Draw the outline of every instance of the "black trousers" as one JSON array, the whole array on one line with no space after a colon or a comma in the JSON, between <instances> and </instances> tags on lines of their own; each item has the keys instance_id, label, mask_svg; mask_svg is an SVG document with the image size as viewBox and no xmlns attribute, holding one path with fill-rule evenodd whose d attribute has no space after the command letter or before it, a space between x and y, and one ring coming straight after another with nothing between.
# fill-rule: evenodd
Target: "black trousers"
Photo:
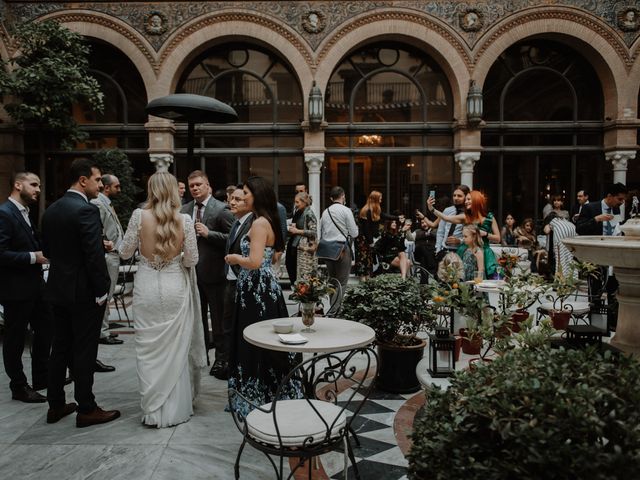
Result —
<instances>
[{"instance_id":1,"label":"black trousers","mask_svg":"<svg viewBox=\"0 0 640 480\"><path fill-rule=\"evenodd\" d=\"M232 343L233 328L235 320L236 308L235 298L236 294L237 281L233 281L227 280L225 287L224 298L223 328L224 344L224 348L223 355L216 355L216 359L219 359L228 362L229 360Z\"/></svg>"},{"instance_id":2,"label":"black trousers","mask_svg":"<svg viewBox=\"0 0 640 480\"><path fill-rule=\"evenodd\" d=\"M286 248L285 259L285 265L292 287L297 279L297 248L292 246L290 241Z\"/></svg>"},{"instance_id":3,"label":"black trousers","mask_svg":"<svg viewBox=\"0 0 640 480\"><path fill-rule=\"evenodd\" d=\"M30 326L33 331L31 354L31 362L32 384L40 386L47 385L49 356L51 347L52 327L52 314L50 305L39 298L25 300L3 302L5 322L3 345L3 359L6 372L10 379L10 390L15 391L25 387L28 383L23 367L22 358L28 327Z\"/></svg>"},{"instance_id":4,"label":"black trousers","mask_svg":"<svg viewBox=\"0 0 640 480\"><path fill-rule=\"evenodd\" d=\"M216 349L215 356L217 360L220 354L224 355L225 348L224 344L223 323L224 299L224 293L226 281L212 283L204 283L198 282L198 288L200 296L202 319L204 330L204 336L206 348L209 349L211 345ZM209 334L208 313L211 313L211 340Z\"/></svg>"},{"instance_id":5,"label":"black trousers","mask_svg":"<svg viewBox=\"0 0 640 480\"><path fill-rule=\"evenodd\" d=\"M53 305L54 323L53 341L49 369L49 378L47 398L51 408L61 408L65 403L65 393L64 388L67 366L73 366L75 398L80 413L88 413L97 408L92 390L100 331L106 303L99 307L94 301L63 306Z\"/></svg>"}]
</instances>

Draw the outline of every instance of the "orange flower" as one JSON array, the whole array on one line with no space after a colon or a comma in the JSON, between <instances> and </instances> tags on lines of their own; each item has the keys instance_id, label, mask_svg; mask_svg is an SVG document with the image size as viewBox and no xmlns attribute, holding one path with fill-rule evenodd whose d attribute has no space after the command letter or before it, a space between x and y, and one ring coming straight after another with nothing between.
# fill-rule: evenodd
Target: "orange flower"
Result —
<instances>
[{"instance_id":1,"label":"orange flower","mask_svg":"<svg viewBox=\"0 0 640 480\"><path fill-rule=\"evenodd\" d=\"M433 297L433 301L437 303L440 303L444 301L444 297L437 295Z\"/></svg>"},{"instance_id":2,"label":"orange flower","mask_svg":"<svg viewBox=\"0 0 640 480\"><path fill-rule=\"evenodd\" d=\"M459 285L457 283L453 283L452 285L452 289L458 289Z\"/></svg>"}]
</instances>

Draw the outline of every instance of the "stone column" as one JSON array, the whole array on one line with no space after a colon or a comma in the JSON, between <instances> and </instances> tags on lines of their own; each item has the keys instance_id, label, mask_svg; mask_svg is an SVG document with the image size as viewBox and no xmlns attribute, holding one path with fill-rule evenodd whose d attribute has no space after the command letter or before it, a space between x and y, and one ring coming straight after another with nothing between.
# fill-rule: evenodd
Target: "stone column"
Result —
<instances>
[{"instance_id":1,"label":"stone column","mask_svg":"<svg viewBox=\"0 0 640 480\"><path fill-rule=\"evenodd\" d=\"M312 208L319 222L321 212L320 211L321 198L320 181L320 177L322 166L324 162L325 156L323 152L304 153L304 159L308 169L309 185L309 193L313 201Z\"/></svg>"},{"instance_id":2,"label":"stone column","mask_svg":"<svg viewBox=\"0 0 640 480\"><path fill-rule=\"evenodd\" d=\"M473 189L473 176L474 166L476 162L480 159L480 152L459 152L454 155L455 160L459 165L461 174L460 181L461 184L466 185L471 189Z\"/></svg>"},{"instance_id":3,"label":"stone column","mask_svg":"<svg viewBox=\"0 0 640 480\"><path fill-rule=\"evenodd\" d=\"M615 183L619 182L626 185L626 176L628 161L636 158L636 151L632 150L618 150L616 151L605 152L605 156L606 160L611 162L613 170L613 182Z\"/></svg>"},{"instance_id":4,"label":"stone column","mask_svg":"<svg viewBox=\"0 0 640 480\"><path fill-rule=\"evenodd\" d=\"M148 152L150 156L150 161L156 165L156 171L169 171L169 168L173 162L175 126L171 120L150 116L148 122L144 125L149 133L149 147Z\"/></svg>"}]
</instances>

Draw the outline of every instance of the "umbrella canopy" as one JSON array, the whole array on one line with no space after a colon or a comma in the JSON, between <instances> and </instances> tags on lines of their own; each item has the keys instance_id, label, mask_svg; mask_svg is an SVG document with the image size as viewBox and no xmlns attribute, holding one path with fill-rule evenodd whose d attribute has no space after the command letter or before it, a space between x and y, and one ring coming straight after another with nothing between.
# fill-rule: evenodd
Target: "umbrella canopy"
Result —
<instances>
[{"instance_id":1,"label":"umbrella canopy","mask_svg":"<svg viewBox=\"0 0 640 480\"><path fill-rule=\"evenodd\" d=\"M192 94L172 94L164 97L157 98L149 102L145 109L147 114L180 122L186 122L191 124L200 123L231 123L238 120L238 116L234 109L228 105L220 101L210 97Z\"/></svg>"}]
</instances>

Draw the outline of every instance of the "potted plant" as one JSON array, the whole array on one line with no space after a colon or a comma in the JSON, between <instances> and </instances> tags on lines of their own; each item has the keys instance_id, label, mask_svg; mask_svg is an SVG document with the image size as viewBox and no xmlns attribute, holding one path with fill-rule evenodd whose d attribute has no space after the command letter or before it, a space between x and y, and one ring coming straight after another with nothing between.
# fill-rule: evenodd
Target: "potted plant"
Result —
<instances>
[{"instance_id":1,"label":"potted plant","mask_svg":"<svg viewBox=\"0 0 640 480\"><path fill-rule=\"evenodd\" d=\"M559 330L565 330L569 323L573 310L572 306L566 302L569 297L577 292L579 287L585 283L581 275L584 276L596 271L597 267L587 262L578 262L574 261L569 266L566 272L561 266L554 275L550 287L555 293L546 295L546 299L553 304L549 314L555 328Z\"/></svg>"},{"instance_id":2,"label":"potted plant","mask_svg":"<svg viewBox=\"0 0 640 480\"><path fill-rule=\"evenodd\" d=\"M638 448L640 444L640 411L636 408L640 403L640 363L631 357L592 350L552 350L541 335L531 331L533 343L507 352L474 373L459 372L446 390L430 386L426 392L426 403L416 417L413 427L412 446L409 456L409 478L415 480L460 478L469 480L562 478L591 479L636 478L640 467Z\"/></svg>"},{"instance_id":3,"label":"potted plant","mask_svg":"<svg viewBox=\"0 0 640 480\"><path fill-rule=\"evenodd\" d=\"M505 284L501 291L500 300L500 306L503 313L510 313L511 329L514 333L520 331L520 325L529 318L528 308L535 303L540 295L546 292L548 288L544 280L540 275L528 273L516 274L505 279Z\"/></svg>"},{"instance_id":4,"label":"potted plant","mask_svg":"<svg viewBox=\"0 0 640 480\"><path fill-rule=\"evenodd\" d=\"M397 393L408 393L416 391L421 387L416 375L416 366L423 356L426 342L417 336L418 332L427 328L433 328L435 320L432 310L427 307L427 292L414 278L402 279L399 275L386 274L374 277L348 289L342 304L342 317L349 319L359 321L371 327L375 332L379 358L377 374L377 387L385 391Z\"/></svg>"}]
</instances>

